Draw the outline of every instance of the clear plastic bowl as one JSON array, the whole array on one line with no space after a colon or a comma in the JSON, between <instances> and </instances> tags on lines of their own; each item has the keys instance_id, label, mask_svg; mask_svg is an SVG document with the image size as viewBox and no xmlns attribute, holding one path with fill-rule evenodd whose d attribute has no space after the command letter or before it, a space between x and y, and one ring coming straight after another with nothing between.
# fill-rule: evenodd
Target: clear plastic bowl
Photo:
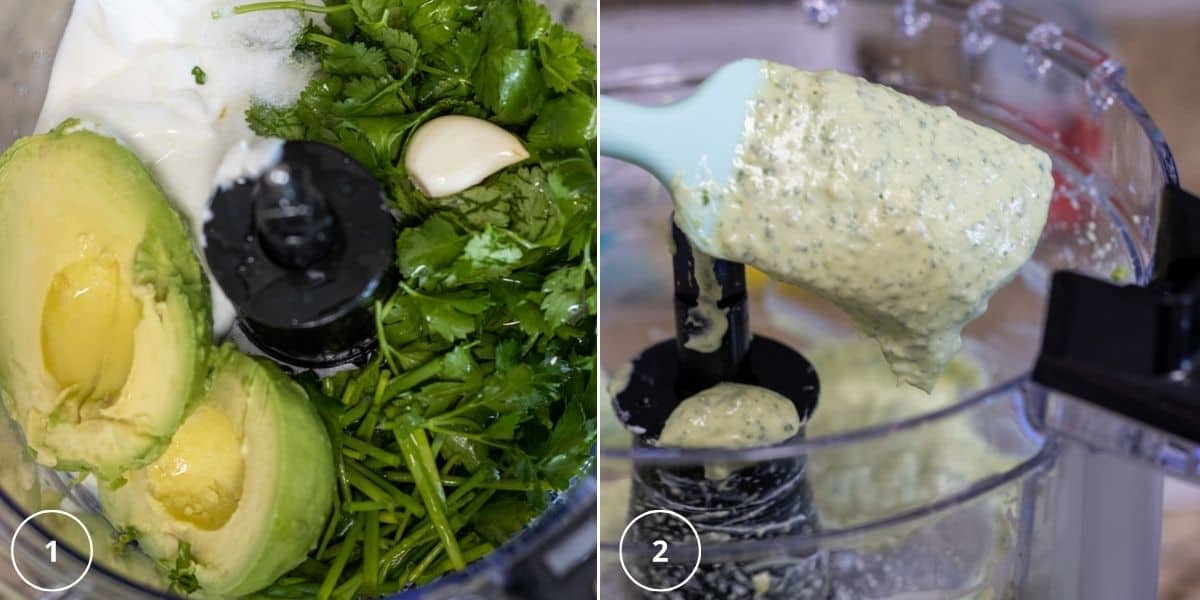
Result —
<instances>
[{"instance_id":1,"label":"clear plastic bowl","mask_svg":"<svg viewBox=\"0 0 1200 600\"><path fill-rule=\"evenodd\" d=\"M601 581L603 597L638 597L619 561L644 572L657 547L619 542L629 519L652 505L660 470L696 469L708 464L805 466L816 526L764 534L762 523L705 538L696 581L718 572L726 586L703 592L738 597L800 597L785 579L805 569L813 598L1135 598L1155 595L1161 480L1155 471L1092 451L1040 427L1046 411L1074 410L1026 381L1040 342L1049 276L1056 269L1069 269L1132 283L1147 281L1161 187L1177 179L1164 137L1124 86L1119 63L1048 22L1003 9L998 1L842 2L611 2L602 11L602 92L646 104L665 104L683 96L717 66L738 58L757 56L806 69L839 69L896 87L1043 149L1053 157L1057 186L1049 221L1032 261L993 298L986 313L966 328L964 353L984 372L985 390L962 386L945 404L827 425L801 442L744 451L632 447L611 413L601 425ZM666 190L646 172L625 163L601 161L602 367L613 374L645 348L673 335L673 308L667 236L671 206ZM815 357L856 337L853 325L838 309L786 286L758 282L751 274L751 328ZM825 375L814 419L864 400L830 391ZM688 583L666 597L698 598L704 583ZM853 369L834 377L853 379Z\"/></svg>"},{"instance_id":2,"label":"clear plastic bowl","mask_svg":"<svg viewBox=\"0 0 1200 600\"><path fill-rule=\"evenodd\" d=\"M63 518L40 518L26 525L17 539L12 538L15 530L28 517L41 509L64 509L79 518L91 534L93 554L86 577L57 597L135 600L172 597L150 559L135 551L115 552L116 534L105 520L91 488L73 485L74 475L39 467L31 459L16 425L5 415L0 417L0 538L14 541L11 550L27 579L46 588L64 585L62 573L80 573L89 562L89 544L77 526ZM72 7L72 0L0 0L0 32L8 44L0 63L0 148L6 148L20 136L32 134L48 83L54 56ZM519 564L546 551L545 544L563 537L562 527L583 525L571 530L590 537L589 525L595 504L595 478L589 473L581 473L575 485L520 535L462 572L451 574L427 586L403 593L396 597L447 598L501 598ZM595 43L596 0L543 0L555 16ZM0 598L37 597L39 592L18 581L10 566L6 575L0 575ZM56 563L49 563L46 543L58 541Z\"/></svg>"}]
</instances>

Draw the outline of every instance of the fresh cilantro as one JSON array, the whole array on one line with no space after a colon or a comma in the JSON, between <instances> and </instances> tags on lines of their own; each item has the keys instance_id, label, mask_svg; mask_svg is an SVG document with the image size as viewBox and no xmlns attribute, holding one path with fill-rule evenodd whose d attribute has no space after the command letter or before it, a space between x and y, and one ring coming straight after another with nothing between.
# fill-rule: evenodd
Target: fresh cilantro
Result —
<instances>
[{"instance_id":1,"label":"fresh cilantro","mask_svg":"<svg viewBox=\"0 0 1200 600\"><path fill-rule=\"evenodd\" d=\"M192 594L200 588L195 575L195 564L190 552L190 544L183 542L179 542L176 558L173 564L169 565L168 576L169 587L174 592L186 596Z\"/></svg>"},{"instance_id":2,"label":"fresh cilantro","mask_svg":"<svg viewBox=\"0 0 1200 600\"><path fill-rule=\"evenodd\" d=\"M498 121L505 124L514 125L525 123L538 113L546 98L546 88L542 73L537 67L536 54L531 50L508 49L489 51L478 71L475 96L478 101L495 114Z\"/></svg>"},{"instance_id":3,"label":"fresh cilantro","mask_svg":"<svg viewBox=\"0 0 1200 600\"><path fill-rule=\"evenodd\" d=\"M201 67L197 65L191 70L194 80L197 85L205 85L207 81L207 74Z\"/></svg>"},{"instance_id":4,"label":"fresh cilantro","mask_svg":"<svg viewBox=\"0 0 1200 600\"><path fill-rule=\"evenodd\" d=\"M345 43L339 44L331 49L322 60L322 68L326 73L343 76L360 76L383 77L388 74L387 55L382 49L361 43Z\"/></svg>"},{"instance_id":5,"label":"fresh cilantro","mask_svg":"<svg viewBox=\"0 0 1200 600\"><path fill-rule=\"evenodd\" d=\"M565 267L556 271L545 280L544 287L545 296L540 304L547 322L554 328L574 321L594 311L594 307L588 305L596 290L587 286L588 278L586 269L582 266Z\"/></svg>"},{"instance_id":6,"label":"fresh cilantro","mask_svg":"<svg viewBox=\"0 0 1200 600\"><path fill-rule=\"evenodd\" d=\"M139 534L134 527L128 526L115 532L113 543L114 554L122 555L132 547L138 543Z\"/></svg>"},{"instance_id":7,"label":"fresh cilantro","mask_svg":"<svg viewBox=\"0 0 1200 600\"><path fill-rule=\"evenodd\" d=\"M596 218L596 59L579 36L552 22L546 9L533 0L328 0L322 5L294 1L250 3L234 12L285 9L322 13L326 28L309 27L298 42L297 54L319 62L322 68L291 107L254 105L245 117L259 135L334 144L364 164L380 182L400 219L395 260L401 281L374 310L379 351L362 369L304 382L329 426L339 473L334 514L310 558L262 594L283 597L349 597L380 595L427 582L485 555L521 529L589 464L595 436ZM426 121L445 114L471 115L497 123L524 141L532 157L459 194L431 200L412 185L403 167L404 150L413 131Z\"/></svg>"},{"instance_id":8,"label":"fresh cilantro","mask_svg":"<svg viewBox=\"0 0 1200 600\"><path fill-rule=\"evenodd\" d=\"M596 135L596 104L592 98L578 93L573 93L550 101L540 110L540 114L530 128L528 136L531 145L541 148L571 148L585 145L589 139L594 139Z\"/></svg>"}]
</instances>

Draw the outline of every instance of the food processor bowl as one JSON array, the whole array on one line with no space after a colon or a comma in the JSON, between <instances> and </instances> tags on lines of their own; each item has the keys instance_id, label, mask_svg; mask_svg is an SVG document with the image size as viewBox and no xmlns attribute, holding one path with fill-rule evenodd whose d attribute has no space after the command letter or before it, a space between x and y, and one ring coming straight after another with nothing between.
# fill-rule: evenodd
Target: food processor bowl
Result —
<instances>
[{"instance_id":1,"label":"food processor bowl","mask_svg":"<svg viewBox=\"0 0 1200 600\"><path fill-rule=\"evenodd\" d=\"M0 598L42 597L42 592L28 584L54 589L65 584L62 573L87 573L56 598L119 598L126 600L174 597L164 577L150 558L119 543L119 535L102 515L93 484L74 473L60 472L37 465L29 454L18 426L6 414L0 418L0 536L13 542L9 549L28 583L16 577L11 567L0 579ZM554 585L592 589L595 528L595 478L590 472L579 473L571 489L559 496L526 530L479 561L420 588L409 589L396 598L504 598L514 594L524 598L561 597L562 589ZM0 30L9 44L0 62L0 148L6 148L20 137L32 134L46 93L55 54L73 5L72 0L0 0ZM543 0L557 20L580 33L594 46L596 0ZM78 518L90 537L65 516L48 515L26 522L30 516L45 509L63 510ZM49 561L48 544L56 541L54 562Z\"/></svg>"},{"instance_id":2,"label":"food processor bowl","mask_svg":"<svg viewBox=\"0 0 1200 600\"><path fill-rule=\"evenodd\" d=\"M1124 283L1145 284L1150 278L1160 190L1178 179L1164 137L1125 87L1120 63L1052 23L1007 9L994 0L808 1L782 2L605 2L603 14L602 93L645 104L666 104L681 98L718 66L742 57L764 58L808 70L832 69L858 74L939 105L1046 151L1053 159L1056 186L1046 227L1032 260L992 298L987 311L964 330L963 371L926 402L891 402L877 389L862 391L857 378L879 377L878 353L839 309L805 292L749 274L750 322L754 332L787 343L812 358L823 386L804 441L750 450L678 449L632 444L615 414L601 415L601 581L603 597L641 597L657 546L630 543L645 526L629 522L651 506L664 472L696 472L707 465L800 464L812 493L812 528L762 535L772 524L733 519L742 530L703 533L694 582L665 593L668 597L957 598L1127 599L1155 596L1162 478L1157 471L1047 429L1047 415L1093 414L1093 408L1050 394L1028 380L1040 343L1051 273L1065 269ZM602 367L620 390L623 368L643 349L673 335L668 191L649 174L628 163L601 161ZM689 545L679 559L690 567L697 554ZM794 587L795 577L808 578L810 586ZM720 572L725 584L707 581Z\"/></svg>"}]
</instances>

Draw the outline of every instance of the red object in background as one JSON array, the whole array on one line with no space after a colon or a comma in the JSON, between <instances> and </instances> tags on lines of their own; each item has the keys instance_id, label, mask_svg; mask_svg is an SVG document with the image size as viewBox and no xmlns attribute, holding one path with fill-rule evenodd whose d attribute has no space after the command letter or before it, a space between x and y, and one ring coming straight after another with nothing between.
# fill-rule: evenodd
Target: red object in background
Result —
<instances>
[{"instance_id":1,"label":"red object in background","mask_svg":"<svg viewBox=\"0 0 1200 600\"><path fill-rule=\"evenodd\" d=\"M1082 210L1078 200L1072 198L1074 194L1074 186L1072 182L1060 175L1058 171L1054 171L1052 175L1054 180L1054 190L1048 211L1047 226L1076 223L1083 219Z\"/></svg>"},{"instance_id":2,"label":"red object in background","mask_svg":"<svg viewBox=\"0 0 1200 600\"><path fill-rule=\"evenodd\" d=\"M1063 147L1073 155L1074 161L1081 173L1086 175L1089 171L1087 163L1098 157L1102 149L1103 133L1101 125L1093 120L1084 116L1071 115L1059 130L1060 134L1059 140ZM1086 217L1077 198L1074 182L1055 171L1053 175L1055 185L1048 215L1048 225L1070 224L1079 222Z\"/></svg>"}]
</instances>

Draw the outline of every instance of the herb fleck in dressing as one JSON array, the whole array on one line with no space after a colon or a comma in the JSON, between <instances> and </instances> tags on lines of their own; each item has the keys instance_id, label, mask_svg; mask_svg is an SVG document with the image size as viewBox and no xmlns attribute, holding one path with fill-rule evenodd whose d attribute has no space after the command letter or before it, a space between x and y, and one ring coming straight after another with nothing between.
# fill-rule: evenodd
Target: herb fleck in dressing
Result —
<instances>
[{"instance_id":1,"label":"herb fleck in dressing","mask_svg":"<svg viewBox=\"0 0 1200 600\"><path fill-rule=\"evenodd\" d=\"M771 445L785 441L799 432L801 421L793 403L782 395L761 387L732 383L720 383L686 399L670 413L656 444L661 447L704 448L720 447L737 449ZM740 465L706 465L706 476L710 479L724 479Z\"/></svg>"},{"instance_id":2,"label":"herb fleck in dressing","mask_svg":"<svg viewBox=\"0 0 1200 600\"><path fill-rule=\"evenodd\" d=\"M1043 152L962 118L946 107L933 107L881 85L835 72L809 73L770 63L747 120L743 141L736 154L732 180L726 188L675 186L676 220L700 250L719 258L751 264L778 280L804 287L838 304L853 317L863 332L877 340L898 379L928 391L939 373L961 347L961 328L985 310L988 297L1012 278L1033 251L1045 222L1053 184L1050 159Z\"/></svg>"}]
</instances>

